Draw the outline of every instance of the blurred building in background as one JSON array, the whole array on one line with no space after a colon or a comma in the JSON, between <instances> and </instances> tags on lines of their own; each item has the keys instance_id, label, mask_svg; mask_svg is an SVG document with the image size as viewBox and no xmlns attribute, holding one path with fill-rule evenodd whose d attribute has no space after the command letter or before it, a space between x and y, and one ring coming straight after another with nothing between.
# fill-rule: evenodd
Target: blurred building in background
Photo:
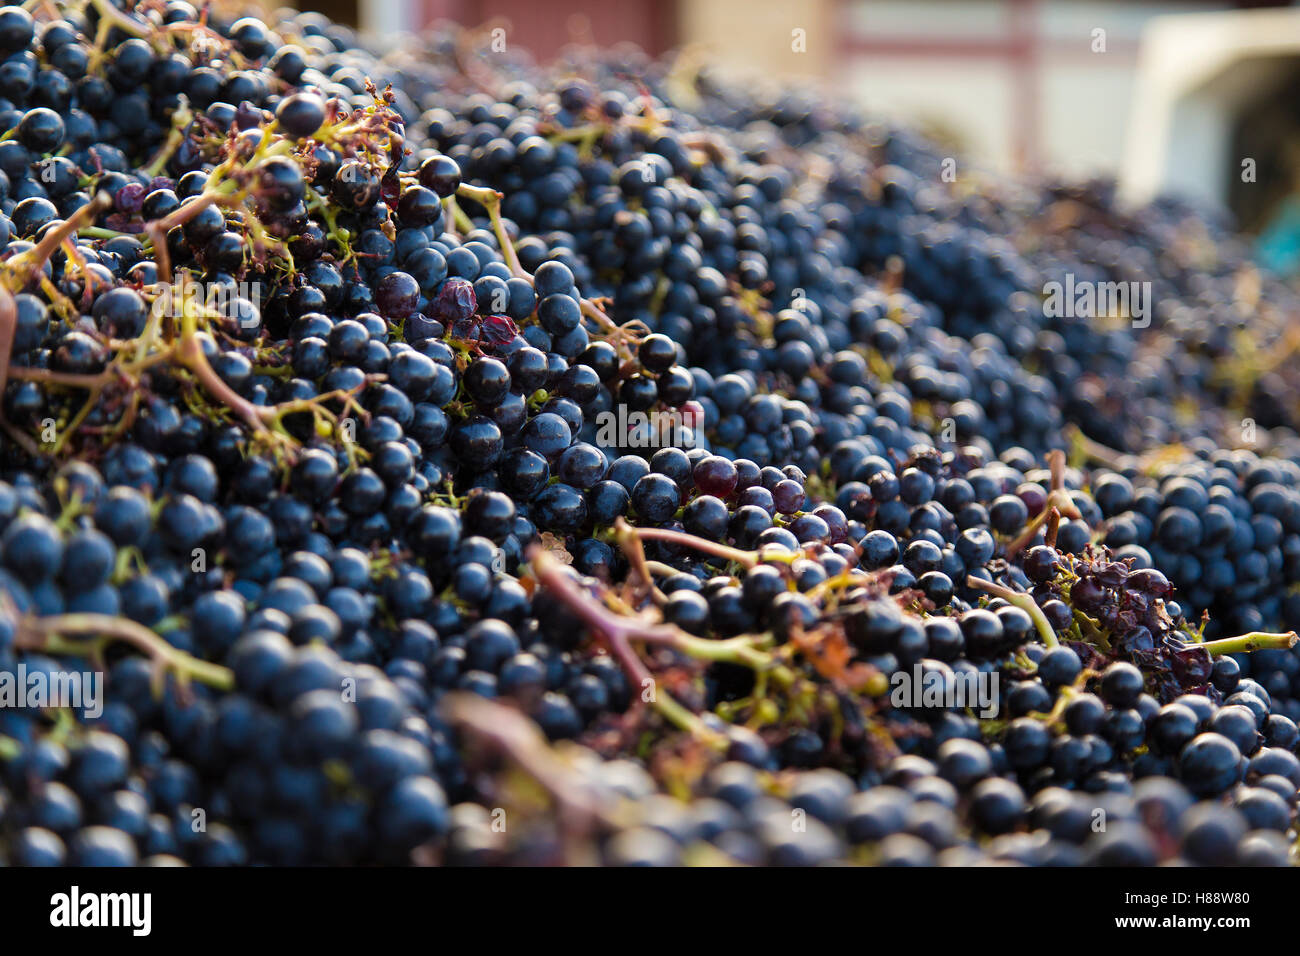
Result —
<instances>
[{"instance_id":1,"label":"blurred building in background","mask_svg":"<svg viewBox=\"0 0 1300 956\"><path fill-rule=\"evenodd\" d=\"M1286 213L1287 233L1300 245L1300 7L1239 11L1224 11L1155 19L1145 31L1120 172L1122 190L1131 199L1142 200L1161 190L1176 192L1230 208L1243 228L1259 233L1278 223L1280 210Z\"/></svg>"},{"instance_id":2,"label":"blurred building in background","mask_svg":"<svg viewBox=\"0 0 1300 956\"><path fill-rule=\"evenodd\" d=\"M629 40L653 55L684 47L699 59L765 83L804 76L834 85L880 115L920 128L993 172L1031 169L1077 176L1117 174L1126 195L1142 200L1166 188L1229 207L1247 228L1264 229L1284 200L1300 188L1300 9L1250 9L1278 5L1252 0L742 0L297 0L373 34L409 36L440 19L505 25L507 41L546 61L571 42L611 45ZM1246 158L1256 163L1251 176L1240 175Z\"/></svg>"}]
</instances>

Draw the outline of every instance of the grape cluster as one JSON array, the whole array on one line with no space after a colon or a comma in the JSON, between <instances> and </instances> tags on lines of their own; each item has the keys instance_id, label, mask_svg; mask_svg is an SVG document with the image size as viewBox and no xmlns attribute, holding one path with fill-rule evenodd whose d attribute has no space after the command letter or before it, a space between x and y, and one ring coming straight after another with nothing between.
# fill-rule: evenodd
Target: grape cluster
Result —
<instances>
[{"instance_id":1,"label":"grape cluster","mask_svg":"<svg viewBox=\"0 0 1300 956\"><path fill-rule=\"evenodd\" d=\"M1300 444L1288 403L1291 290L1253 270L1227 228L1173 202L1124 213L1105 185L1022 182L953 189L936 148L803 89L769 95L625 52L578 51L554 69L477 48L475 31L449 26L382 57L318 14L225 20L186 1L0 7L0 588L0 860L21 865L248 864L1035 864L1286 864L1300 780L1295 585L1300 582ZM1087 282L1152 282L1152 322L1056 315L1039 293L1067 273ZM59 701L17 695L19 681L61 690Z\"/></svg>"}]
</instances>

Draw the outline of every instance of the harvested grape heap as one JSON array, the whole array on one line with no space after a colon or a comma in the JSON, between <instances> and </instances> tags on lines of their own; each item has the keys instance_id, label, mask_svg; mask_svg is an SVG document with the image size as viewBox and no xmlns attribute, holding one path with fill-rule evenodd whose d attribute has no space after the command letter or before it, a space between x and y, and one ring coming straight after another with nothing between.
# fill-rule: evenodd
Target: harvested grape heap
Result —
<instances>
[{"instance_id":1,"label":"harvested grape heap","mask_svg":"<svg viewBox=\"0 0 1300 956\"><path fill-rule=\"evenodd\" d=\"M625 50L582 50L547 70L455 27L380 58L318 15L224 21L181 0L53 0L0 13L0 590L0 860L17 865L463 864L1288 864L1295 832L1300 708L1300 380L1295 291L1256 269L1231 231L1172 201L1121 209L1108 186L941 176L945 156L905 131L883 127L811 90L772 94ZM1152 283L1151 319L1066 317L1044 306L1044 288L1064 281Z\"/></svg>"}]
</instances>

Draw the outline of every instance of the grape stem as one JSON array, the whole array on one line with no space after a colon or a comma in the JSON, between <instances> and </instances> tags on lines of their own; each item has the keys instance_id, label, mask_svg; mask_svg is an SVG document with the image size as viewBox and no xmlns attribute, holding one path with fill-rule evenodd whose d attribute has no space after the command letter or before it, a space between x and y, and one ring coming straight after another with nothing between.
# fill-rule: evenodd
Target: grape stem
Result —
<instances>
[{"instance_id":1,"label":"grape stem","mask_svg":"<svg viewBox=\"0 0 1300 956\"><path fill-rule=\"evenodd\" d=\"M529 550L528 559L536 579L582 620L589 630L603 642L635 687L643 690L655 687L656 682L650 671L630 643L634 640L669 647L689 653L697 640L670 625L650 623L616 615L583 592L564 571L565 565L540 546L535 545ZM721 750L726 744L725 738L705 725L697 715L674 700L666 692L656 691L650 703L657 712L671 723Z\"/></svg>"},{"instance_id":2,"label":"grape stem","mask_svg":"<svg viewBox=\"0 0 1300 956\"><path fill-rule=\"evenodd\" d=\"M456 196L472 200L480 205L487 211L491 226L503 256L512 275L532 283L534 278L522 267L513 243L504 226L500 211L503 194L488 188L462 184L457 189ZM611 343L617 347L621 345L627 359L632 357L626 343L632 340L632 334L626 329L619 326L592 299L582 298L580 304L582 314L594 322L603 332L611 337ZM473 223L463 223L460 218L464 215L455 201L455 197L449 197L448 208L457 218L457 225L464 230Z\"/></svg>"},{"instance_id":3,"label":"grape stem","mask_svg":"<svg viewBox=\"0 0 1300 956\"><path fill-rule=\"evenodd\" d=\"M325 221L327 235L335 241L343 254L343 262L346 263L354 258L354 253L350 244L350 236L347 231L338 226L336 214L329 206L325 199L310 185L305 185L305 192L307 199L307 208L311 211L319 212Z\"/></svg>"},{"instance_id":4,"label":"grape stem","mask_svg":"<svg viewBox=\"0 0 1300 956\"><path fill-rule=\"evenodd\" d=\"M134 347L134 361L113 360L100 374L84 375L10 366L18 316L13 296L37 278L55 251L76 235L87 233L99 238L117 234L94 225L95 218L114 202L103 190L72 216L42 237L35 246L0 265L0 395L10 377L88 390L89 395L53 448L58 454L100 401L105 388L119 381L132 392L127 417L133 416L139 403L140 372L156 363L171 362L188 370L207 395L230 410L276 452L293 451L297 444L279 423L284 414L300 410L338 420L319 403L336 396L319 396L310 402L260 407L239 394L216 373L206 355L200 333L214 315L185 294L177 311L167 311L174 274L166 236L211 206L240 208L256 244L265 244L266 232L246 204L257 169L268 160L291 153L292 143L274 137L278 127L274 121L262 128L260 141L250 157L243 159L228 142L229 155L209 174L202 193L167 215L143 224L157 268L158 295L143 334L127 342L110 342L109 347L120 351ZM145 171L156 175L182 142L194 116L184 98L172 115L172 126L166 143ZM138 36L150 37L153 29L116 9L108 0L91 0L100 15L101 40L114 25ZM308 186L309 207L318 209L346 255L351 256L345 232L339 229L327 204ZM0 425L28 454L39 458L42 449L32 438L5 421L0 410ZM485 198L507 255L517 262L499 219L500 195L488 190ZM375 120L368 116L357 122L328 126L330 139L363 132ZM60 298L57 289L42 277L42 287L58 305ZM85 267L77 251L69 246L69 258ZM354 396L345 396L345 409L355 407ZM87 272L87 296L91 291Z\"/></svg>"},{"instance_id":5,"label":"grape stem","mask_svg":"<svg viewBox=\"0 0 1300 956\"><path fill-rule=\"evenodd\" d=\"M598 824L616 830L619 822L602 803L596 790L550 746L535 723L517 710L497 702L466 692L452 692L443 699L440 708L450 722L505 756L545 789L554 800L559 813L561 828L566 837L566 857L575 862L571 855L575 851L583 852L590 844L580 838Z\"/></svg>"},{"instance_id":6,"label":"grape stem","mask_svg":"<svg viewBox=\"0 0 1300 956\"><path fill-rule=\"evenodd\" d=\"M1045 531L1045 544L1049 547L1055 548L1060 522L1060 512L1058 508L1054 506L1048 510L1048 514Z\"/></svg>"},{"instance_id":7,"label":"grape stem","mask_svg":"<svg viewBox=\"0 0 1300 956\"><path fill-rule=\"evenodd\" d=\"M581 591L568 575L563 572L564 565L544 549L535 546L535 552L541 558L530 557L535 574L543 585L550 589L594 631L621 644L627 656L615 655L633 680L643 682L652 677L629 643L634 640L672 650L698 660L733 664L746 667L788 689L798 681L795 672L780 662L775 655L758 647L755 636L743 635L721 640L697 637L672 624L648 622L637 618L629 608L625 615L615 613ZM684 724L690 713L668 697L666 705L657 708L684 730L693 728ZM608 601L623 606L609 594Z\"/></svg>"},{"instance_id":8,"label":"grape stem","mask_svg":"<svg viewBox=\"0 0 1300 956\"><path fill-rule=\"evenodd\" d=\"M749 570L760 563L760 556L758 552L745 551L684 532L671 529L657 528L637 528L627 525L626 531L619 530L620 535L629 534L641 540L659 541L684 547L736 563Z\"/></svg>"},{"instance_id":9,"label":"grape stem","mask_svg":"<svg viewBox=\"0 0 1300 956\"><path fill-rule=\"evenodd\" d=\"M112 206L112 199L106 192L100 191L93 199L62 223L45 234L35 246L3 264L3 284L11 293L18 293L34 279L43 266L65 240L76 234L81 228L93 224L94 218L102 211Z\"/></svg>"},{"instance_id":10,"label":"grape stem","mask_svg":"<svg viewBox=\"0 0 1300 956\"><path fill-rule=\"evenodd\" d=\"M1047 647L1055 647L1060 645L1055 631L1041 609L1031 595L1023 592L1018 592L990 581L986 581L969 575L966 582L968 586L1002 599L1026 612L1031 617L1040 636Z\"/></svg>"},{"instance_id":11,"label":"grape stem","mask_svg":"<svg viewBox=\"0 0 1300 956\"><path fill-rule=\"evenodd\" d=\"M185 140L187 128L194 118L187 99L182 93L179 105L172 115L171 128L165 141L149 164L142 172L152 178L160 175L176 151Z\"/></svg>"},{"instance_id":12,"label":"grape stem","mask_svg":"<svg viewBox=\"0 0 1300 956\"><path fill-rule=\"evenodd\" d=\"M180 207L161 219L155 220L146 225L145 230L151 240L155 260L158 266L158 277L161 284L168 285L172 282L172 272L166 236L170 229L184 224L206 208L216 202L216 194L206 191L194 200Z\"/></svg>"},{"instance_id":13,"label":"grape stem","mask_svg":"<svg viewBox=\"0 0 1300 956\"><path fill-rule=\"evenodd\" d=\"M615 522L615 538L628 560L630 566L639 579L641 585L656 604L661 606L668 600L656 584L648 564L640 538L636 536L633 528L624 518L620 517Z\"/></svg>"},{"instance_id":14,"label":"grape stem","mask_svg":"<svg viewBox=\"0 0 1300 956\"><path fill-rule=\"evenodd\" d=\"M478 187L467 184L462 184L457 188L456 195L476 202L487 211L493 232L497 239L500 249L513 276L526 279L531 282L532 278L521 265L513 244L505 229L500 210L503 194L485 187Z\"/></svg>"},{"instance_id":15,"label":"grape stem","mask_svg":"<svg viewBox=\"0 0 1300 956\"><path fill-rule=\"evenodd\" d=\"M141 651L153 661L157 683L169 669L183 682L193 679L219 690L229 691L234 689L234 674L228 668L199 659L172 646L154 632L129 619L100 614L84 613L72 613L43 617L25 616L19 620L15 641L16 647L59 655L77 655L100 659L107 644L116 641L129 644ZM69 639L68 635L79 635L87 640Z\"/></svg>"},{"instance_id":16,"label":"grape stem","mask_svg":"<svg viewBox=\"0 0 1300 956\"><path fill-rule=\"evenodd\" d=\"M92 0L92 4L102 18L114 26L136 37L148 39L151 33L149 25L140 22L128 16L105 0Z\"/></svg>"},{"instance_id":17,"label":"grape stem","mask_svg":"<svg viewBox=\"0 0 1300 956\"><path fill-rule=\"evenodd\" d=\"M1281 632L1263 632L1255 631L1239 636L1220 639L1190 646L1198 647L1208 651L1215 656L1238 653L1246 653L1263 649L1287 649L1295 646L1300 639L1295 631Z\"/></svg>"},{"instance_id":18,"label":"grape stem","mask_svg":"<svg viewBox=\"0 0 1300 956\"><path fill-rule=\"evenodd\" d=\"M17 319L17 310L13 295L4 285L0 283L0 396L3 396L10 369L9 363L16 331ZM0 427L26 452L34 457L40 457L40 449L31 438L10 424L5 417L2 403L0 403Z\"/></svg>"},{"instance_id":19,"label":"grape stem","mask_svg":"<svg viewBox=\"0 0 1300 956\"><path fill-rule=\"evenodd\" d=\"M1059 524L1059 518L1080 519L1081 514L1064 487L1065 456L1063 451L1055 449L1048 454L1048 460L1051 477L1048 495L1042 509L1036 517L1030 521L1019 535L1006 545L1005 554L1010 558L1020 553L1034 538L1040 527L1053 520ZM1052 517L1054 511L1057 517Z\"/></svg>"},{"instance_id":20,"label":"grape stem","mask_svg":"<svg viewBox=\"0 0 1300 956\"><path fill-rule=\"evenodd\" d=\"M474 224L457 202L454 195L441 200L444 210L451 218L451 231L458 231L462 237L475 229Z\"/></svg>"}]
</instances>

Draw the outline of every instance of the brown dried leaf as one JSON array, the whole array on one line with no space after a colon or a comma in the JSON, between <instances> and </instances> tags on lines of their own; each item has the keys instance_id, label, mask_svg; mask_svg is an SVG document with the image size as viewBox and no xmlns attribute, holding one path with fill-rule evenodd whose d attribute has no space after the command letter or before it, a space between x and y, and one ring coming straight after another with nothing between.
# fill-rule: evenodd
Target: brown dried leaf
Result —
<instances>
[{"instance_id":1,"label":"brown dried leaf","mask_svg":"<svg viewBox=\"0 0 1300 956\"><path fill-rule=\"evenodd\" d=\"M572 555L566 550L563 539L549 532L543 532L540 537L540 545L565 565L572 565L574 560Z\"/></svg>"}]
</instances>

